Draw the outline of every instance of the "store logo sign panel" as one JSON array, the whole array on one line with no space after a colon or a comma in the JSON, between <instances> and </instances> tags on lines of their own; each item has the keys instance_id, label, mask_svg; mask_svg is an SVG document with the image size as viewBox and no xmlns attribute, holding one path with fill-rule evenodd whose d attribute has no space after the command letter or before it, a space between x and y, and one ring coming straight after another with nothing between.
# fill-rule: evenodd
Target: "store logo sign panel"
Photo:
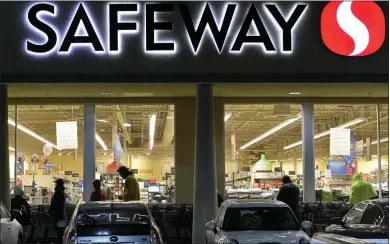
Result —
<instances>
[{"instance_id":1,"label":"store logo sign panel","mask_svg":"<svg viewBox=\"0 0 390 244\"><path fill-rule=\"evenodd\" d=\"M226 3L223 8L214 8L208 3L204 3L203 7L196 11L191 11L187 4L165 3L136 3L130 2L106 3L105 16L96 19L105 18L106 26L99 26L95 20L96 13L90 10L87 2L74 4L74 11L69 13L61 11L61 5L52 3L35 3L27 8L25 14L25 23L31 31L25 39L25 50L28 55L38 56L59 55L69 55L85 49L96 55L116 55L124 53L123 43L131 43L134 35L141 35L144 43L136 43L148 55L172 55L189 48L195 56L206 44L214 46L216 52L220 53L240 54L246 46L255 46L261 49L264 54L275 54L284 55L293 53L295 45L294 39L302 24L308 8L307 4L291 4L289 8L281 10L277 3L263 3L256 5L252 3L244 13L244 15L237 18L238 12L238 3ZM160 17L175 13L184 26L187 43L179 43L173 31L177 23L170 22ZM59 23L58 19L64 19L69 20L65 29L61 29L52 23ZM131 20L136 15L143 15L143 21ZM164 37L158 34L164 31ZM205 35L209 37L205 42Z\"/></svg>"},{"instance_id":2,"label":"store logo sign panel","mask_svg":"<svg viewBox=\"0 0 390 244\"><path fill-rule=\"evenodd\" d=\"M374 53L380 49L384 42L386 29L385 17L380 7L374 1L331 1L324 9L321 16L321 34L323 42L328 49L337 54L344 56L366 56Z\"/></svg>"}]
</instances>

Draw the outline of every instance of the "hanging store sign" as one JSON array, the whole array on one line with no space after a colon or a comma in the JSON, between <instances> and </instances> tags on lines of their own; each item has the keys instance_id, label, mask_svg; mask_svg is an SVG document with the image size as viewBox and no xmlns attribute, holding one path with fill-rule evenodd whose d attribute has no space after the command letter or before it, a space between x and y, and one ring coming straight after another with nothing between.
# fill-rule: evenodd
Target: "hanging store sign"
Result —
<instances>
[{"instance_id":1,"label":"hanging store sign","mask_svg":"<svg viewBox=\"0 0 390 244\"><path fill-rule=\"evenodd\" d=\"M72 171L65 171L65 175L70 176L68 175L72 175Z\"/></svg>"},{"instance_id":2,"label":"hanging store sign","mask_svg":"<svg viewBox=\"0 0 390 244\"><path fill-rule=\"evenodd\" d=\"M362 157L364 152L364 141L362 140L358 140L360 141L356 141L356 156L358 157Z\"/></svg>"},{"instance_id":3,"label":"hanging store sign","mask_svg":"<svg viewBox=\"0 0 390 244\"><path fill-rule=\"evenodd\" d=\"M59 150L70 149L76 149L78 148L77 127L77 121L69 121L67 122L56 122L56 129L57 143L57 147Z\"/></svg>"},{"instance_id":4,"label":"hanging store sign","mask_svg":"<svg viewBox=\"0 0 390 244\"><path fill-rule=\"evenodd\" d=\"M68 55L85 49L97 55L117 55L124 52L124 43L131 43L136 35L143 35L142 47L145 54L171 55L183 49L191 50L195 56L204 46L204 35L208 26L208 34L213 41L215 50L220 54L224 51L231 53L241 53L245 45L256 45L266 54L291 54L294 49L294 37L306 14L307 4L293 4L287 9L282 12L276 3L264 3L259 6L252 4L244 15L236 18L239 3L225 3L222 11L212 8L210 4L206 2L200 3L204 6L193 14L188 4L162 3L149 3L143 4L131 2L113 3L105 3L104 25L100 25L94 17L96 12L91 11L87 2L75 3L72 11L64 13L60 4L40 2L27 6L25 20L33 34L26 36L24 49L28 55ZM181 24L185 27L187 42L178 44L173 32L174 24L180 24L169 20L169 15L179 15ZM55 25L56 18L69 19L66 27ZM143 16L143 21L136 20L138 16ZM265 18L269 24L267 27L264 22ZM252 27L254 33L249 33ZM243 22L236 20L243 18ZM159 35L158 32L165 32ZM126 21L122 20L126 17Z\"/></svg>"},{"instance_id":5,"label":"hanging store sign","mask_svg":"<svg viewBox=\"0 0 390 244\"><path fill-rule=\"evenodd\" d=\"M333 128L330 131L330 155L350 155L351 153L351 129Z\"/></svg>"}]
</instances>

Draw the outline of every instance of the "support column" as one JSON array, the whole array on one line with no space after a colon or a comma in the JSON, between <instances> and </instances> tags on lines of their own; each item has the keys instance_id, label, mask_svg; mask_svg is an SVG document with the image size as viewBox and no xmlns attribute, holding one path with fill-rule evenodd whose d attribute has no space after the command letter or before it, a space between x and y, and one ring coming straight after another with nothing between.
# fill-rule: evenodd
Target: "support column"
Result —
<instances>
[{"instance_id":1,"label":"support column","mask_svg":"<svg viewBox=\"0 0 390 244\"><path fill-rule=\"evenodd\" d=\"M88 200L91 193L93 189L92 182L95 178L95 173L96 151L96 141L95 137L96 131L96 110L95 105L84 105L84 149L83 178L83 199Z\"/></svg>"},{"instance_id":2,"label":"support column","mask_svg":"<svg viewBox=\"0 0 390 244\"><path fill-rule=\"evenodd\" d=\"M380 132L381 126L380 122L381 118L380 113L380 104L376 105L377 115L377 148L378 166L378 185L379 199L382 200L382 178L381 161L381 139Z\"/></svg>"},{"instance_id":3,"label":"support column","mask_svg":"<svg viewBox=\"0 0 390 244\"><path fill-rule=\"evenodd\" d=\"M217 185L216 178L216 164L214 124L213 87L209 84L197 84L196 108L195 153L194 195L193 232L192 243L196 244L205 242L205 224L215 218L217 210L217 194L216 189Z\"/></svg>"},{"instance_id":4,"label":"support column","mask_svg":"<svg viewBox=\"0 0 390 244\"><path fill-rule=\"evenodd\" d=\"M222 99L214 98L214 114L215 136L216 161L217 188L219 193L224 197L225 189L225 127L224 116L225 112L224 108L224 104Z\"/></svg>"},{"instance_id":5,"label":"support column","mask_svg":"<svg viewBox=\"0 0 390 244\"><path fill-rule=\"evenodd\" d=\"M314 140L314 104L303 104L302 107L302 149L303 171L303 200L306 202L315 202L315 163Z\"/></svg>"},{"instance_id":6,"label":"support column","mask_svg":"<svg viewBox=\"0 0 390 244\"><path fill-rule=\"evenodd\" d=\"M9 156L9 150L8 117L8 100L7 85L0 84L0 135L2 135L2 139L0 141L0 184L2 191L0 191L0 200L9 211L10 209L10 179ZM17 144L14 149L17 150ZM17 123L17 121L14 122Z\"/></svg>"},{"instance_id":7,"label":"support column","mask_svg":"<svg viewBox=\"0 0 390 244\"><path fill-rule=\"evenodd\" d=\"M183 204L193 204L194 174L195 137L195 112L196 104L194 98L183 98L174 105L174 127L175 133L174 143L175 151L174 149L175 177L175 183L176 203Z\"/></svg>"}]
</instances>

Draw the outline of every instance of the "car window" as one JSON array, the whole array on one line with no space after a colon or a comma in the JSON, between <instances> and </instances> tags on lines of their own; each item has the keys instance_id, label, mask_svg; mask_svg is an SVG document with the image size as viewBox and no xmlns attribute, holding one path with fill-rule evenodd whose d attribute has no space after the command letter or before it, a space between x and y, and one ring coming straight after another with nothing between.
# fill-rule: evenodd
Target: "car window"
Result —
<instances>
[{"instance_id":1,"label":"car window","mask_svg":"<svg viewBox=\"0 0 390 244\"><path fill-rule=\"evenodd\" d=\"M299 230L300 228L294 216L289 208L285 207L253 207L239 208L233 207L235 208L227 208L225 216L221 230L228 231L235 231L258 230L272 231L289 230Z\"/></svg>"},{"instance_id":2,"label":"car window","mask_svg":"<svg viewBox=\"0 0 390 244\"><path fill-rule=\"evenodd\" d=\"M344 223L347 224L359 224L361 219L362 219L363 214L365 209L367 205L367 203L360 203L347 214L344 219Z\"/></svg>"},{"instance_id":3,"label":"car window","mask_svg":"<svg viewBox=\"0 0 390 244\"><path fill-rule=\"evenodd\" d=\"M382 211L378 206L373 204L369 204L364 212L360 223L363 224L369 224L378 225L381 221L384 216L383 212Z\"/></svg>"},{"instance_id":4,"label":"car window","mask_svg":"<svg viewBox=\"0 0 390 244\"><path fill-rule=\"evenodd\" d=\"M0 204L0 218L9 218L9 214L8 213L4 207L4 206Z\"/></svg>"},{"instance_id":5,"label":"car window","mask_svg":"<svg viewBox=\"0 0 390 244\"><path fill-rule=\"evenodd\" d=\"M129 206L112 207L90 206L83 206L83 205L79 207L77 215L77 224L97 223L101 224L108 223L113 224L113 223L117 224L138 223L144 223L149 224L150 222L149 214L145 208Z\"/></svg>"}]
</instances>

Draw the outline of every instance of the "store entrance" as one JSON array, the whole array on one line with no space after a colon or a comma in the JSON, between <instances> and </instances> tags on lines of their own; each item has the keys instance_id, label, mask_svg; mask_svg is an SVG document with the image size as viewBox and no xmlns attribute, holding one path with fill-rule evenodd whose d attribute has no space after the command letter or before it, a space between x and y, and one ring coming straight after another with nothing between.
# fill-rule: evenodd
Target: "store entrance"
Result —
<instances>
[{"instance_id":1,"label":"store entrance","mask_svg":"<svg viewBox=\"0 0 390 244\"><path fill-rule=\"evenodd\" d=\"M174 128L174 105L168 104L121 104L119 105L96 105L96 132L95 179L101 179L101 188L109 199L116 200L122 196L124 180L117 174L117 168L124 165L134 172L139 184L142 201L162 203L167 202L175 202ZM76 203L80 201L85 184L92 184L92 182L83 182L84 146L84 105L18 105L16 114L14 106L9 106L9 136L11 191L15 184L23 188L29 200L30 204L37 205L49 203L53 192L54 180L58 178L64 179L69 202Z\"/></svg>"}]
</instances>

